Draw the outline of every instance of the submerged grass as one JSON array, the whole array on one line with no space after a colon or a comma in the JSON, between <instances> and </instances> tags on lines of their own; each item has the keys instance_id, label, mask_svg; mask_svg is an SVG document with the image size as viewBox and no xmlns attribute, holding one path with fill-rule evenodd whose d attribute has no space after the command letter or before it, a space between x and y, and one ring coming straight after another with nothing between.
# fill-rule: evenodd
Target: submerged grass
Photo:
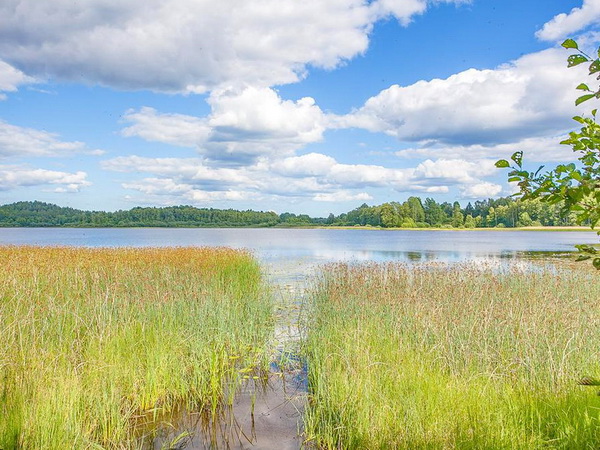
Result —
<instances>
[{"instance_id":1,"label":"submerged grass","mask_svg":"<svg viewBox=\"0 0 600 450\"><path fill-rule=\"evenodd\" d=\"M327 268L318 281L314 292L305 350L308 358L310 399L305 414L306 439L321 448L333 449L344 448L378 449L399 448L492 448L496 449L567 448L598 448L600 444L600 400L593 388L576 384L584 376L600 376L600 307L600 283L597 274L580 271L547 271L496 273L473 266L411 268L400 265L338 265Z\"/></svg>"},{"instance_id":2,"label":"submerged grass","mask_svg":"<svg viewBox=\"0 0 600 450\"><path fill-rule=\"evenodd\" d=\"M202 411L210 419L216 419L223 407L231 402L240 383L268 365L267 346L273 323L271 298L265 293L258 264L248 253L228 249L186 248L156 249L109 249L0 247L0 399L0 449L137 448L141 446L140 434L152 430L152 422L178 409Z\"/></svg>"}]
</instances>

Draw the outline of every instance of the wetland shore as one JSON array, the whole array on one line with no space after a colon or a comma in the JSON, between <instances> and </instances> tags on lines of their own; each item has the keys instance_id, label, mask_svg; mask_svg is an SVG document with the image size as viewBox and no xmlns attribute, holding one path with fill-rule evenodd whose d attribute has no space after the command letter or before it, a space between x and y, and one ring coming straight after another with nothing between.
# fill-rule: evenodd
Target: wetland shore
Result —
<instances>
[{"instance_id":1,"label":"wetland shore","mask_svg":"<svg viewBox=\"0 0 600 450\"><path fill-rule=\"evenodd\" d=\"M488 262L336 263L323 266L300 264L262 266L246 251L223 248L105 248L0 246L4 267L0 280L0 325L5 332L0 338L0 410L6 419L0 425L0 449L104 448L193 449L228 448L473 448L478 446L500 448L594 447L600 443L600 404L594 389L577 383L600 375L596 345L600 320L594 299L600 298L598 275L584 266L540 261L501 260Z\"/></svg>"}]
</instances>

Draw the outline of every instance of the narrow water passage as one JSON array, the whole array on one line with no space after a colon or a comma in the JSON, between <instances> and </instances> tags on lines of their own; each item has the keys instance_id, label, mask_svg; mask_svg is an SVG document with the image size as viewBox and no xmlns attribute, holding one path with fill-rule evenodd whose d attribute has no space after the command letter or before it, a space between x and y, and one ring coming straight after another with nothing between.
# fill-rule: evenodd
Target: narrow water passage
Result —
<instances>
[{"instance_id":1,"label":"narrow water passage","mask_svg":"<svg viewBox=\"0 0 600 450\"><path fill-rule=\"evenodd\" d=\"M230 449L266 450L270 449L293 450L301 449L303 443L302 428L302 417L307 396L307 378L306 367L299 355L302 328L301 323L309 274L314 272L316 265L296 261L288 264L265 265L266 278L271 287L276 307L276 320L272 346L272 360L266 380L249 378L236 396L231 408L223 414L221 422L208 424L197 414L188 412L181 414L149 443L148 448L154 450L176 449L183 450Z\"/></svg>"}]
</instances>

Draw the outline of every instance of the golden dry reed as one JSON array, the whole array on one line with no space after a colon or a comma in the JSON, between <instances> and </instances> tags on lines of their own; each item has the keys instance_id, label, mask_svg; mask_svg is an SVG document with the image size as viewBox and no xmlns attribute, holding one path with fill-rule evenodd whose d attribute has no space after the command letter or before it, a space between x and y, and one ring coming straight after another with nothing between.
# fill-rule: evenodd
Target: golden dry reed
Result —
<instances>
[{"instance_id":1,"label":"golden dry reed","mask_svg":"<svg viewBox=\"0 0 600 450\"><path fill-rule=\"evenodd\" d=\"M533 449L540 448L591 449L600 447L600 399L596 388L577 384L584 376L600 378L600 277L590 271L508 271L501 273L474 265L411 268L400 265L339 265L326 268L313 293L312 311L305 348L308 359L310 398L305 417L306 439L321 449L444 449Z\"/></svg>"},{"instance_id":2,"label":"golden dry reed","mask_svg":"<svg viewBox=\"0 0 600 450\"><path fill-rule=\"evenodd\" d=\"M248 253L227 249L189 248L102 249L64 248L0 247L0 449L47 449L136 448L140 446L140 433L153 428L149 423L179 408L201 411L214 418L223 406L231 402L236 389L255 367L265 367L267 343L272 329L272 302L264 289L258 264Z\"/></svg>"}]
</instances>

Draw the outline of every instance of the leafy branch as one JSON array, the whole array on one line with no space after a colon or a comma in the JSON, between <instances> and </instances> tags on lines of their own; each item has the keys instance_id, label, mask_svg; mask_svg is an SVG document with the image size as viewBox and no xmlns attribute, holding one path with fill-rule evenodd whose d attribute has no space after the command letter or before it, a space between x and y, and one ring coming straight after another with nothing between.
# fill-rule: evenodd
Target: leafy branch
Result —
<instances>
[{"instance_id":1,"label":"leafy branch","mask_svg":"<svg viewBox=\"0 0 600 450\"><path fill-rule=\"evenodd\" d=\"M600 126L596 121L597 110L593 109L591 118L576 116L572 118L582 126L579 132L571 132L568 139L563 140L561 144L570 146L577 155L578 163L560 164L551 171L541 172L544 166L540 166L534 173L523 169L523 151L516 151L510 158L512 162L503 159L496 162L496 168L511 168L508 174L508 182L516 182L520 192L516 195L525 200L538 198L551 204L562 202L564 214L573 214L580 225L588 224L593 230L600 221ZM569 68L589 61L589 75L593 75L600 81L600 59L593 59L578 48L577 42L569 38L562 43L563 48L578 50L577 54L570 55L567 60ZM576 245L579 252L578 261L591 259L594 267L600 271L600 251L589 245ZM593 98L600 99L600 88L593 92L586 83L581 83L576 88L590 93L578 97L575 102L578 105ZM600 58L600 47L597 54Z\"/></svg>"},{"instance_id":2,"label":"leafy branch","mask_svg":"<svg viewBox=\"0 0 600 450\"><path fill-rule=\"evenodd\" d=\"M570 55L567 59L568 67L573 67L590 62L588 69L589 71L589 75L596 75L596 80L600 80L600 48L597 50L598 58L594 59L584 52L579 49L577 42L572 39L567 39L561 44L563 48L577 50L577 53ZM584 91L589 93L581 96L575 100L575 104L578 105L593 98L600 99L600 86L598 90L594 91L585 83L581 83L575 88L578 90Z\"/></svg>"}]
</instances>

